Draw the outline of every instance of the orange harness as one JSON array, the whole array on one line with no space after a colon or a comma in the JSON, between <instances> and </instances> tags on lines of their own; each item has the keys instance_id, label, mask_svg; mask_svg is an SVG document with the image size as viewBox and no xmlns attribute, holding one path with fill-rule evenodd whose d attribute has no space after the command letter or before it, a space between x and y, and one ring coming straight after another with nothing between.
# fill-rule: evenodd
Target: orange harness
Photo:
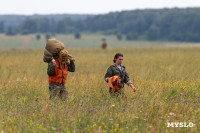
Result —
<instances>
[{"instance_id":1,"label":"orange harness","mask_svg":"<svg viewBox=\"0 0 200 133\"><path fill-rule=\"evenodd\" d=\"M51 76L49 76L49 84L57 84L64 85L66 82L68 71L68 65L67 67L66 63L64 63L60 64L58 60L59 59L54 60L56 61L55 71L55 75Z\"/></svg>"},{"instance_id":2,"label":"orange harness","mask_svg":"<svg viewBox=\"0 0 200 133\"><path fill-rule=\"evenodd\" d=\"M120 80L121 80L119 76L117 75L115 76L113 76L108 79L108 84L110 89L112 89L112 92L120 92Z\"/></svg>"}]
</instances>

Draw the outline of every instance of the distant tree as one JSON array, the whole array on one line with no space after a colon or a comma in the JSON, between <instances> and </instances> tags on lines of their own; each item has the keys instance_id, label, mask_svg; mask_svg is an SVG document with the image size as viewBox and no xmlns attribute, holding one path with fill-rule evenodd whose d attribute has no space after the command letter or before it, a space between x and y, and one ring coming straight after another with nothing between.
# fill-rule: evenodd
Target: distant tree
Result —
<instances>
[{"instance_id":1,"label":"distant tree","mask_svg":"<svg viewBox=\"0 0 200 133\"><path fill-rule=\"evenodd\" d=\"M158 40L159 38L160 32L158 27L154 25L152 25L149 30L148 29L147 36L148 40Z\"/></svg>"},{"instance_id":2,"label":"distant tree","mask_svg":"<svg viewBox=\"0 0 200 133\"><path fill-rule=\"evenodd\" d=\"M50 39L51 37L51 33L46 33L45 36L46 40Z\"/></svg>"},{"instance_id":3,"label":"distant tree","mask_svg":"<svg viewBox=\"0 0 200 133\"><path fill-rule=\"evenodd\" d=\"M0 23L0 33L4 33L4 22L2 20Z\"/></svg>"},{"instance_id":4,"label":"distant tree","mask_svg":"<svg viewBox=\"0 0 200 133\"><path fill-rule=\"evenodd\" d=\"M114 34L114 30L111 29L104 32L105 35L110 35Z\"/></svg>"},{"instance_id":5,"label":"distant tree","mask_svg":"<svg viewBox=\"0 0 200 133\"><path fill-rule=\"evenodd\" d=\"M56 31L58 33L65 33L65 23L63 21L59 21L57 24Z\"/></svg>"},{"instance_id":6,"label":"distant tree","mask_svg":"<svg viewBox=\"0 0 200 133\"><path fill-rule=\"evenodd\" d=\"M36 39L39 40L40 40L41 36L38 32L36 35Z\"/></svg>"},{"instance_id":7,"label":"distant tree","mask_svg":"<svg viewBox=\"0 0 200 133\"><path fill-rule=\"evenodd\" d=\"M80 39L81 38L81 34L78 32L77 31L74 35L75 39Z\"/></svg>"},{"instance_id":8,"label":"distant tree","mask_svg":"<svg viewBox=\"0 0 200 133\"><path fill-rule=\"evenodd\" d=\"M56 29L57 33L72 33L76 30L75 26L76 22L72 21L71 18L67 17L68 18L65 18L57 22L57 26Z\"/></svg>"},{"instance_id":9,"label":"distant tree","mask_svg":"<svg viewBox=\"0 0 200 133\"><path fill-rule=\"evenodd\" d=\"M36 20L32 19L29 19L29 18L25 20L20 26L20 28L21 34L25 34L36 33L38 28L38 25Z\"/></svg>"},{"instance_id":10,"label":"distant tree","mask_svg":"<svg viewBox=\"0 0 200 133\"><path fill-rule=\"evenodd\" d=\"M54 36L55 38L56 34L54 31L52 34L51 32L51 36Z\"/></svg>"},{"instance_id":11,"label":"distant tree","mask_svg":"<svg viewBox=\"0 0 200 133\"><path fill-rule=\"evenodd\" d=\"M10 26L9 26L6 32L6 35L10 36L15 35L13 28Z\"/></svg>"},{"instance_id":12,"label":"distant tree","mask_svg":"<svg viewBox=\"0 0 200 133\"><path fill-rule=\"evenodd\" d=\"M24 35L28 35L30 33L28 29L23 29L22 31L21 29L21 34Z\"/></svg>"},{"instance_id":13,"label":"distant tree","mask_svg":"<svg viewBox=\"0 0 200 133\"><path fill-rule=\"evenodd\" d=\"M43 33L45 33L50 32L51 28L50 26L50 22L49 19L45 18L42 18L37 20L38 24L36 25L40 28L38 28L38 32Z\"/></svg>"},{"instance_id":14,"label":"distant tree","mask_svg":"<svg viewBox=\"0 0 200 133\"><path fill-rule=\"evenodd\" d=\"M104 42L107 40L104 38L100 39Z\"/></svg>"},{"instance_id":15,"label":"distant tree","mask_svg":"<svg viewBox=\"0 0 200 133\"><path fill-rule=\"evenodd\" d=\"M126 35L126 40L132 40L132 36L129 34Z\"/></svg>"},{"instance_id":16,"label":"distant tree","mask_svg":"<svg viewBox=\"0 0 200 133\"><path fill-rule=\"evenodd\" d=\"M121 34L117 34L117 36L116 36L118 40L122 40L122 38L123 38Z\"/></svg>"},{"instance_id":17,"label":"distant tree","mask_svg":"<svg viewBox=\"0 0 200 133\"><path fill-rule=\"evenodd\" d=\"M126 35L126 40L137 40L138 38L138 34L136 33L129 33L127 34Z\"/></svg>"}]
</instances>

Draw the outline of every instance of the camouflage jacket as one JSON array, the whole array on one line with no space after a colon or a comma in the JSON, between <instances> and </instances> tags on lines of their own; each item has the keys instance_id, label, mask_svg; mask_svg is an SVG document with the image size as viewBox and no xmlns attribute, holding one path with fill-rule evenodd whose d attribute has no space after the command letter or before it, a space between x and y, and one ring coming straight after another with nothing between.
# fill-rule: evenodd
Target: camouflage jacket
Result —
<instances>
[{"instance_id":1,"label":"camouflage jacket","mask_svg":"<svg viewBox=\"0 0 200 133\"><path fill-rule=\"evenodd\" d=\"M48 65L47 72L48 76L52 76L55 75L55 66L54 66L52 61L48 63ZM73 72L75 71L75 66L74 61L70 61L70 64L69 62L67 63L68 69L68 71Z\"/></svg>"},{"instance_id":2,"label":"camouflage jacket","mask_svg":"<svg viewBox=\"0 0 200 133\"><path fill-rule=\"evenodd\" d=\"M121 88L125 87L124 86L124 83L128 84L132 84L132 83L127 72L128 71L126 71L124 66L122 66L122 71L120 71L120 69L115 65L111 65L107 70L106 74L105 75L105 81L108 82L108 79L113 76L118 75L119 75L119 76L121 79Z\"/></svg>"}]
</instances>

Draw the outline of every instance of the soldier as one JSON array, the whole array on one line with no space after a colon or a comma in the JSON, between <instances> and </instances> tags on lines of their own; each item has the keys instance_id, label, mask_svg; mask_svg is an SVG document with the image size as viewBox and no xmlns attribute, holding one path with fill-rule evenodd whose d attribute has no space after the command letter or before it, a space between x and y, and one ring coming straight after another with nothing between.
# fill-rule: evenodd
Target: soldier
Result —
<instances>
[{"instance_id":1,"label":"soldier","mask_svg":"<svg viewBox=\"0 0 200 133\"><path fill-rule=\"evenodd\" d=\"M72 56L68 54L68 51L64 49L59 52L59 57L56 59L52 59L52 61L48 63L48 66L47 73L49 77L49 81L50 99L51 99L55 97L57 94L62 100L66 100L68 93L65 86L66 81L67 77L68 71L71 72L75 72L75 67L74 60ZM69 62L68 63L68 58L71 61Z\"/></svg>"},{"instance_id":2,"label":"soldier","mask_svg":"<svg viewBox=\"0 0 200 133\"><path fill-rule=\"evenodd\" d=\"M102 44L102 49L106 49L107 48L107 44L105 40Z\"/></svg>"},{"instance_id":3,"label":"soldier","mask_svg":"<svg viewBox=\"0 0 200 133\"><path fill-rule=\"evenodd\" d=\"M136 89L135 87L134 87L124 66L121 66L121 65L123 61L123 54L119 53L117 53L114 57L114 61L113 59L114 65L112 65L108 68L106 73L105 76L105 81L108 82L109 78L113 78L111 77L118 75L120 78L120 90L119 92L113 92L112 88L111 90L110 88L109 91L111 95L115 95L117 93L117 96L119 96L119 94L123 94L122 95L123 98L125 96L125 97L126 99L125 93L124 95L124 83L125 83L130 86L133 90L135 93Z\"/></svg>"}]
</instances>

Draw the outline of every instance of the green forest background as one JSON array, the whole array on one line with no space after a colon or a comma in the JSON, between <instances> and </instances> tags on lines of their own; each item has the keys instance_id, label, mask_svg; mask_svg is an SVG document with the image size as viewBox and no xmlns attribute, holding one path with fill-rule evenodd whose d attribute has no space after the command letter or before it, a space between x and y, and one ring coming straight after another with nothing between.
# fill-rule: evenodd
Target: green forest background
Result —
<instances>
[{"instance_id":1,"label":"green forest background","mask_svg":"<svg viewBox=\"0 0 200 133\"><path fill-rule=\"evenodd\" d=\"M129 40L168 41L187 42L200 42L200 8L175 8L169 9L153 9L135 10L129 11L111 12L107 14L89 15L91 14L65 14L43 15L39 15L37 14L28 16L26 15L0 15L0 33L4 33L10 36L18 34L26 35L31 34L45 34L49 35L62 34L75 34L79 38L81 33L90 33L94 34L99 33L103 35L109 35L116 36L118 40L124 39Z\"/></svg>"}]
</instances>

